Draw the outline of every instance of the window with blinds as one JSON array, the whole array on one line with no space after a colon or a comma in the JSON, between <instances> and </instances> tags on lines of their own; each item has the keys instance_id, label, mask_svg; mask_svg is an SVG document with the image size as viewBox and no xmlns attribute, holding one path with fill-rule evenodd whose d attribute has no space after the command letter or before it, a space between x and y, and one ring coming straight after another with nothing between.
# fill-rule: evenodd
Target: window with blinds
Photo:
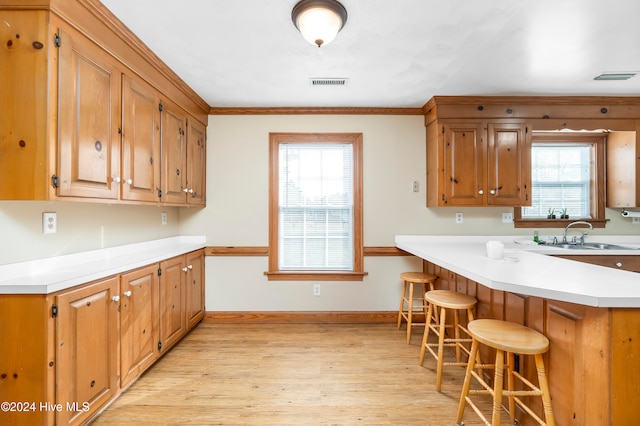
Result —
<instances>
[{"instance_id":1,"label":"window with blinds","mask_svg":"<svg viewBox=\"0 0 640 426\"><path fill-rule=\"evenodd\" d=\"M270 133L269 159L269 269L265 273L270 280L309 281L362 281L367 274L364 270L363 223L363 133Z\"/></svg>"},{"instance_id":2,"label":"window with blinds","mask_svg":"<svg viewBox=\"0 0 640 426\"><path fill-rule=\"evenodd\" d=\"M551 210L555 211L555 215L559 218L562 211L565 209L570 218L591 218L591 201L593 175L591 154L593 150L590 144L532 144L532 206L522 208L522 218L546 218Z\"/></svg>"}]
</instances>

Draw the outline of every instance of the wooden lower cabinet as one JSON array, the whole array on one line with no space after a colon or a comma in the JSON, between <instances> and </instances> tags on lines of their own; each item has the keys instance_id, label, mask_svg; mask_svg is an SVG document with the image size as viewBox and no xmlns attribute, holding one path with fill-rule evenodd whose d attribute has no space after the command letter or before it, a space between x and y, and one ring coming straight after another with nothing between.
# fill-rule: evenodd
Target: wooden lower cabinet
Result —
<instances>
[{"instance_id":1,"label":"wooden lower cabinet","mask_svg":"<svg viewBox=\"0 0 640 426\"><path fill-rule=\"evenodd\" d=\"M126 387L157 359L159 353L158 324L159 308L158 265L151 265L144 268L124 274L120 277L120 386Z\"/></svg>"},{"instance_id":2,"label":"wooden lower cabinet","mask_svg":"<svg viewBox=\"0 0 640 426\"><path fill-rule=\"evenodd\" d=\"M441 277L435 287L463 292L479 299L474 317L502 319L525 325L546 335L550 341L550 349L545 355L545 364L549 382L556 425L609 426L635 424L640 414L640 407L636 401L640 391L640 309L616 308L599 308L494 290L426 261L423 270ZM527 356L520 356L518 362L519 371L532 382L538 383L534 361ZM493 362L495 353L482 346L480 352L483 362ZM528 401L538 415L543 416L541 401L537 398ZM520 425L537 424L521 411L517 416ZM486 379L492 383L491 372L487 371Z\"/></svg>"},{"instance_id":3,"label":"wooden lower cabinet","mask_svg":"<svg viewBox=\"0 0 640 426\"><path fill-rule=\"evenodd\" d=\"M116 397L204 317L204 250L198 250L172 259L47 295L30 294L0 295L0 401L21 403L22 411L0 412L0 425L79 425L91 420L104 407ZM170 338L163 345L163 324L166 333ZM160 267L170 265L166 274Z\"/></svg>"},{"instance_id":4,"label":"wooden lower cabinet","mask_svg":"<svg viewBox=\"0 0 640 426\"><path fill-rule=\"evenodd\" d=\"M80 424L89 418L90 414L110 400L118 393L118 333L119 329L118 318L118 277L114 277L93 283L57 296L57 307L58 311L56 331L56 401L63 406L56 413L56 425Z\"/></svg>"}]
</instances>

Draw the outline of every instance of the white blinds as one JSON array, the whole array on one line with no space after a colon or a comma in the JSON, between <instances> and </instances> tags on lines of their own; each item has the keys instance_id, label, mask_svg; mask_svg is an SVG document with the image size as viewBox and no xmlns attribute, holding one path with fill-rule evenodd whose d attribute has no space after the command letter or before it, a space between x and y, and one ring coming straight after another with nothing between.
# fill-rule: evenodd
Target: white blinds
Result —
<instances>
[{"instance_id":1,"label":"white blinds","mask_svg":"<svg viewBox=\"0 0 640 426\"><path fill-rule=\"evenodd\" d=\"M591 188L591 145L573 144L569 145L558 145L542 144L532 146L532 206L523 208L522 213L523 218L534 218L547 217L550 209L554 209L556 217L560 218L561 211L565 209L570 218L590 218Z\"/></svg>"},{"instance_id":2,"label":"white blinds","mask_svg":"<svg viewBox=\"0 0 640 426\"><path fill-rule=\"evenodd\" d=\"M279 145L279 222L278 226L279 256L279 270L353 270L354 249L353 244L353 150L352 144L328 143L287 143Z\"/></svg>"}]
</instances>

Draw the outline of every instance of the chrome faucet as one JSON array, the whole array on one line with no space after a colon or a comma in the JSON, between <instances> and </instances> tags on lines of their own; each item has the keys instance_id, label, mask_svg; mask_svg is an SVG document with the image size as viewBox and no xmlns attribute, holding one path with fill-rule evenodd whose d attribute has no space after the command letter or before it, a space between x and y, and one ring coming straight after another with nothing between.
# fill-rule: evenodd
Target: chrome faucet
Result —
<instances>
[{"instance_id":1,"label":"chrome faucet","mask_svg":"<svg viewBox=\"0 0 640 426\"><path fill-rule=\"evenodd\" d=\"M563 244L567 244L568 243L567 238L567 232L569 228L575 225L587 225L591 231L593 227L591 223L584 221L577 221L575 222L569 223L564 229L562 242ZM579 238L579 243L582 244L584 243L584 238L587 233L583 232L581 236ZM575 236L574 238L574 242L577 242Z\"/></svg>"}]
</instances>

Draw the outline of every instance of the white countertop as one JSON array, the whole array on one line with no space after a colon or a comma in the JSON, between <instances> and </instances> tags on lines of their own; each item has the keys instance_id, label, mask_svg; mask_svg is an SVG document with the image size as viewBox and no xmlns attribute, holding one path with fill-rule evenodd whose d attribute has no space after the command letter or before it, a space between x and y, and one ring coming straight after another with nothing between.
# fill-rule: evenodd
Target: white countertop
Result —
<instances>
[{"instance_id":1,"label":"white countertop","mask_svg":"<svg viewBox=\"0 0 640 426\"><path fill-rule=\"evenodd\" d=\"M203 236L180 236L146 242L126 245L17 263L5 265L0 265L0 294L48 294L82 284L141 267L205 247L207 238Z\"/></svg>"},{"instance_id":2,"label":"white countertop","mask_svg":"<svg viewBox=\"0 0 640 426\"><path fill-rule=\"evenodd\" d=\"M585 305L599 307L640 307L640 273L631 272L553 257L548 254L563 255L585 254L598 255L640 255L640 251L630 250L570 250L542 245L527 244L529 238L484 236L484 237L398 235L395 239L397 247L410 253L493 289ZM492 240L502 241L505 247L504 254L505 259L495 260L489 259L486 254L486 242ZM640 237L602 237L598 236L598 242L617 243L640 248Z\"/></svg>"}]
</instances>

